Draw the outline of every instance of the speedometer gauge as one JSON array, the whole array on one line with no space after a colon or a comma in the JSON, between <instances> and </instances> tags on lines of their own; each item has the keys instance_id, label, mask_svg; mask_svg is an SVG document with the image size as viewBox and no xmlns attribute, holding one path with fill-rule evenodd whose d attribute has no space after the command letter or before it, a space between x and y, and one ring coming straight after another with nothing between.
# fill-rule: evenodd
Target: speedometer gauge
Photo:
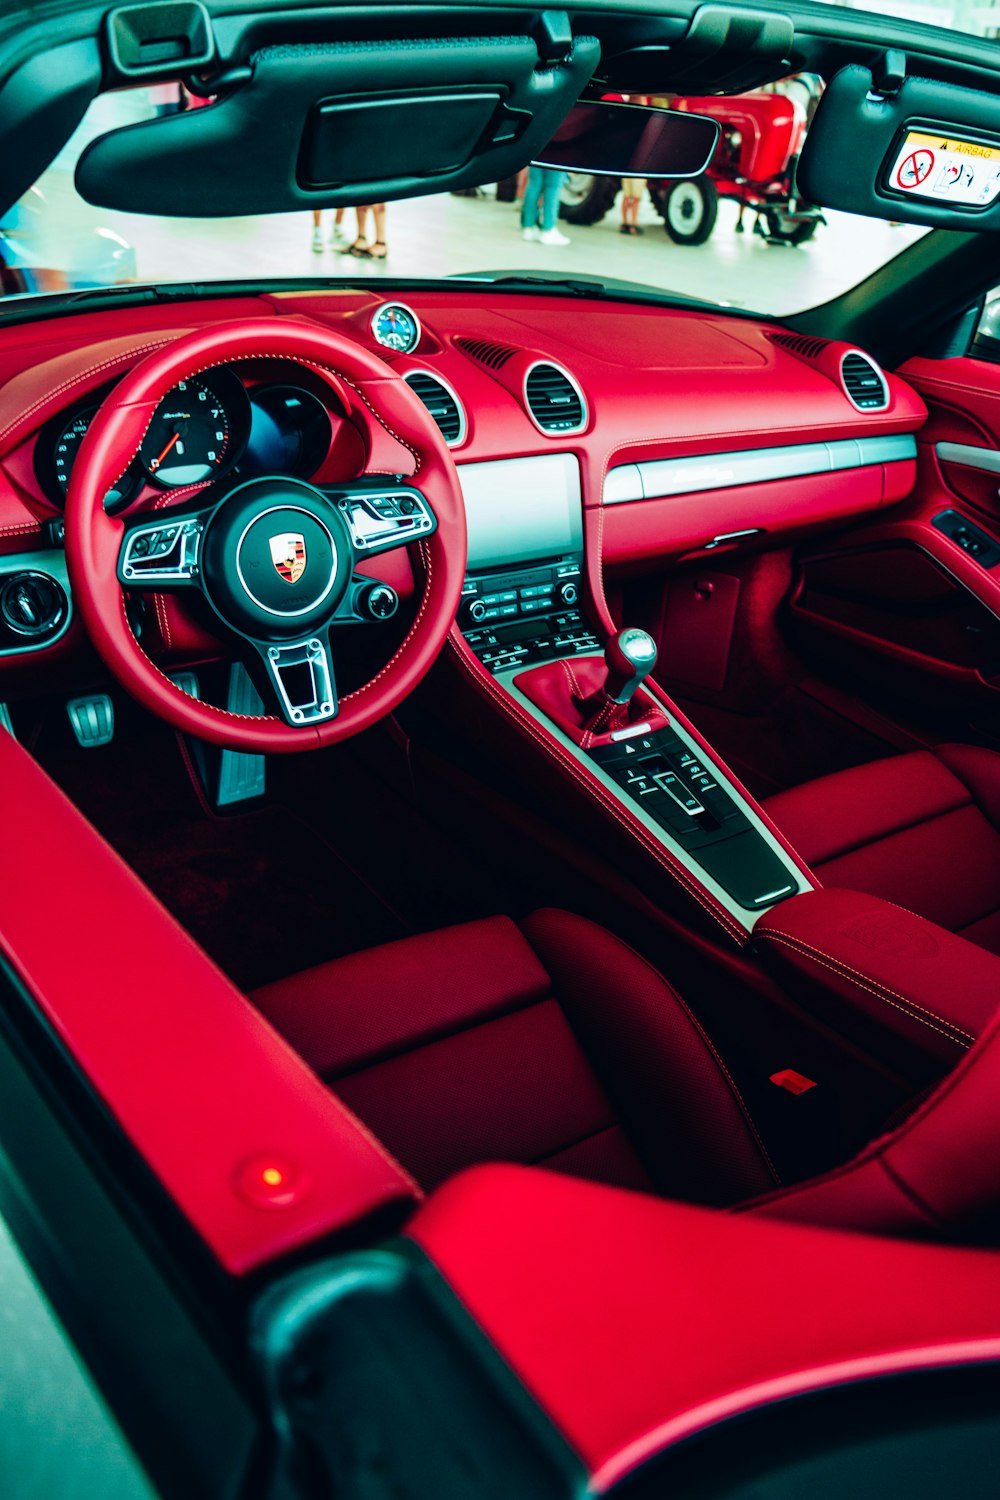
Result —
<instances>
[{"instance_id":1,"label":"speedometer gauge","mask_svg":"<svg viewBox=\"0 0 1000 1500\"><path fill-rule=\"evenodd\" d=\"M402 353L410 352L417 347L421 334L419 319L414 311L402 303L387 303L380 306L373 315L370 323L372 334L377 342L387 348Z\"/></svg>"},{"instance_id":2,"label":"speedometer gauge","mask_svg":"<svg viewBox=\"0 0 1000 1500\"><path fill-rule=\"evenodd\" d=\"M241 455L249 428L249 403L245 388L232 372L220 368L207 376L187 378L172 389L158 405L139 450L139 460L151 481L165 487L178 487L202 482L217 477L231 468Z\"/></svg>"},{"instance_id":3,"label":"speedometer gauge","mask_svg":"<svg viewBox=\"0 0 1000 1500\"><path fill-rule=\"evenodd\" d=\"M54 433L50 443L40 443L38 457L47 456L51 467L51 474L57 494L51 496L61 504L65 503L71 472L82 441L99 407L95 405L80 410ZM138 494L143 477L130 467L117 481L105 497L105 509L110 512L120 509Z\"/></svg>"}]
</instances>

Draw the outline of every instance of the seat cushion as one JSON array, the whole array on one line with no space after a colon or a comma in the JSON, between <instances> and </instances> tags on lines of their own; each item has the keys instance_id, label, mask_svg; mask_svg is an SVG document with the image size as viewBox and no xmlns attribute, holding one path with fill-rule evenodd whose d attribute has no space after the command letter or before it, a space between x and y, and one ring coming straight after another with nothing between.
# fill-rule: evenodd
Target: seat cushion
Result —
<instances>
[{"instance_id":1,"label":"seat cushion","mask_svg":"<svg viewBox=\"0 0 1000 1500\"><path fill-rule=\"evenodd\" d=\"M768 814L825 885L842 886L893 901L998 954L1000 947L1000 754L976 746L945 745L864 765L818 779L772 797L765 804Z\"/></svg>"},{"instance_id":2,"label":"seat cushion","mask_svg":"<svg viewBox=\"0 0 1000 1500\"><path fill-rule=\"evenodd\" d=\"M738 1094L703 1033L668 984L633 951L592 922L561 912L544 910L520 925L501 916L403 940L316 967L258 990L252 998L266 1016L427 1189L474 1163L493 1160L535 1164L614 1185L674 1192L700 1201L724 1203L773 1187L776 1179Z\"/></svg>"}]
</instances>

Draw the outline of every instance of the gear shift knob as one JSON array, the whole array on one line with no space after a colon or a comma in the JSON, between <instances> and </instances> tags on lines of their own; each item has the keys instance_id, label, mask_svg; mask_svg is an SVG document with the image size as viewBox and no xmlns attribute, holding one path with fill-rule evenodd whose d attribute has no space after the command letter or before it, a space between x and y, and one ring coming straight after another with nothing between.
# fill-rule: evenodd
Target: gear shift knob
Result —
<instances>
[{"instance_id":1,"label":"gear shift knob","mask_svg":"<svg viewBox=\"0 0 1000 1500\"><path fill-rule=\"evenodd\" d=\"M619 704L627 704L655 666L657 655L656 643L648 633L639 628L625 628L610 638L605 649L605 659L608 674L604 690L608 698Z\"/></svg>"}]
</instances>

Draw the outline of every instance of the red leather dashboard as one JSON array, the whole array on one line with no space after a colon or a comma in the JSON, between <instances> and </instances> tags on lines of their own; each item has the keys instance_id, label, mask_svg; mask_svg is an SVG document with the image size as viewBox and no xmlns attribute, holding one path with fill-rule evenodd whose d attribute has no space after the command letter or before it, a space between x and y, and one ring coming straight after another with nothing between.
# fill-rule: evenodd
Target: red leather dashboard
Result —
<instances>
[{"instance_id":1,"label":"red leather dashboard","mask_svg":"<svg viewBox=\"0 0 1000 1500\"><path fill-rule=\"evenodd\" d=\"M425 329L420 345L410 356L380 351L400 373L421 368L442 376L459 395L467 413L467 434L454 454L458 463L559 451L572 451L580 460L584 505L591 513L601 510L601 560L604 565L677 555L711 534L748 524L782 530L828 523L902 497L913 483L912 462L601 507L602 487L609 468L634 462L916 432L926 416L922 400L910 386L890 375L888 409L859 413L830 375L830 358L813 362L773 341L775 328L721 314L488 292L479 288L409 295ZM332 329L374 350L368 323L382 296L347 288L321 292L211 300L68 316L0 331L0 553L18 553L39 545L41 523L58 513L34 474L33 451L43 425L125 372L147 351L194 327L276 315ZM580 435L544 434L526 414L515 374L536 357L556 362L572 374L586 397L589 420ZM359 444L343 429L322 471L327 479L357 472ZM34 665L72 645L78 630L34 659ZM378 466L393 467L393 454L378 454ZM240 372L250 382L259 377L247 367Z\"/></svg>"}]
</instances>

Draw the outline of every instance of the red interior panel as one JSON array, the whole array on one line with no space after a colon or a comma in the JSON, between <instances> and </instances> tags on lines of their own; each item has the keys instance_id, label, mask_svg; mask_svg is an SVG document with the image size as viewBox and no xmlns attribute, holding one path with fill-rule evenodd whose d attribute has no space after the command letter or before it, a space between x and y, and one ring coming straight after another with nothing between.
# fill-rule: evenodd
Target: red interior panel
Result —
<instances>
[{"instance_id":1,"label":"red interior panel","mask_svg":"<svg viewBox=\"0 0 1000 1500\"><path fill-rule=\"evenodd\" d=\"M588 1467L594 1491L605 1491L654 1453L709 1425L760 1404L833 1383L963 1360L994 1359L1000 1354L1000 1285L992 1252L926 1246L789 1225L776 1220L736 1218L512 1167L487 1167L464 1174L439 1190L418 1213L409 1230Z\"/></svg>"},{"instance_id":2,"label":"red interior panel","mask_svg":"<svg viewBox=\"0 0 1000 1500\"><path fill-rule=\"evenodd\" d=\"M399 1218L418 1194L412 1181L182 930L14 740L0 731L0 778L11 813L4 826L4 858L0 865L0 942L3 952L125 1133L226 1269L238 1275L376 1213ZM53 851L66 869L85 873L59 908L57 940L43 908L51 884Z\"/></svg>"}]
</instances>

